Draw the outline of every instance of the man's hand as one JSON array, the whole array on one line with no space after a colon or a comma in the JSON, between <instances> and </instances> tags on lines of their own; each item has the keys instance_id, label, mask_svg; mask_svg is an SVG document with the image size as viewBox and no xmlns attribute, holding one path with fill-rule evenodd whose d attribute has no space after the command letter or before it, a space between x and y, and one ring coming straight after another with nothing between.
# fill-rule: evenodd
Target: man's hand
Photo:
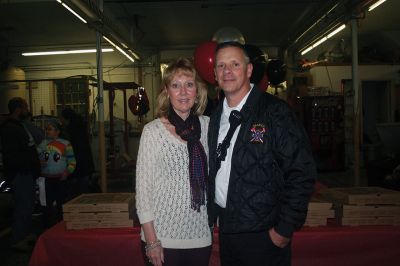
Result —
<instances>
[{"instance_id":1,"label":"man's hand","mask_svg":"<svg viewBox=\"0 0 400 266\"><path fill-rule=\"evenodd\" d=\"M284 248L290 241L290 238L285 238L287 237L282 236L276 232L274 228L271 228L269 231L269 235L272 241L276 246L280 248Z\"/></svg>"}]
</instances>

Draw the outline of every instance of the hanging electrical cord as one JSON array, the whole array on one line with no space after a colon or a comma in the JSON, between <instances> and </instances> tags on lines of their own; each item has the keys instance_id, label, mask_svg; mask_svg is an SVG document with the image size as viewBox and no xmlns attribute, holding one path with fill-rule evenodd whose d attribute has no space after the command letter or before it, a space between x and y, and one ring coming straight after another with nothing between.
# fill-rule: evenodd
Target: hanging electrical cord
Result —
<instances>
[{"instance_id":1,"label":"hanging electrical cord","mask_svg":"<svg viewBox=\"0 0 400 266\"><path fill-rule=\"evenodd\" d=\"M123 61L118 65L106 71L103 71L103 74L108 73L122 66L127 60L128 59L124 59L124 61Z\"/></svg>"}]
</instances>

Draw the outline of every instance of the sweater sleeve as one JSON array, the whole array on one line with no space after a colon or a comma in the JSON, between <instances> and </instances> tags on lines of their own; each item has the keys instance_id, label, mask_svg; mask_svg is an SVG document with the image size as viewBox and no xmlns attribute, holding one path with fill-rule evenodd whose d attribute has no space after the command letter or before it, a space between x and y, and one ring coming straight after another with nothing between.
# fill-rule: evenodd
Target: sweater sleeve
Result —
<instances>
[{"instance_id":1,"label":"sweater sleeve","mask_svg":"<svg viewBox=\"0 0 400 266\"><path fill-rule=\"evenodd\" d=\"M159 167L159 163L157 159L157 149L160 145L154 136L155 133L148 127L153 126L149 124L144 127L140 141L136 169L136 207L139 220L141 224L142 224L155 220L154 207L154 185L156 173L156 168Z\"/></svg>"}]
</instances>

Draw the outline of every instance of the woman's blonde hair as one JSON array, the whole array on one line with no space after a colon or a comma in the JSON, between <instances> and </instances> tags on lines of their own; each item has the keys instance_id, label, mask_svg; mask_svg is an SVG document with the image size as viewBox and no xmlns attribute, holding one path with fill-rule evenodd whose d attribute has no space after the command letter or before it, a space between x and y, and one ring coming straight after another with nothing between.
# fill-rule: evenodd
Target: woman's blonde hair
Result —
<instances>
[{"instance_id":1,"label":"woman's blonde hair","mask_svg":"<svg viewBox=\"0 0 400 266\"><path fill-rule=\"evenodd\" d=\"M202 115L206 107L207 103L207 87L203 80L199 76L191 60L184 58L179 58L169 63L164 72L160 87L160 92L157 98L157 106L156 113L157 117L167 117L169 110L171 104L168 96L167 89L175 74L180 74L193 76L197 90L197 95L194 106L192 108L192 113L195 115Z\"/></svg>"}]
</instances>

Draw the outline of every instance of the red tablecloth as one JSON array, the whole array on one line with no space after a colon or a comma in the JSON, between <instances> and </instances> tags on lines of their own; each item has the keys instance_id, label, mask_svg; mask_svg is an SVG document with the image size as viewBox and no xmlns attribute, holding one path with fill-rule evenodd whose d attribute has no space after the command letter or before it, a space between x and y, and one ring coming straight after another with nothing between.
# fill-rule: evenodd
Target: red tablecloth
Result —
<instances>
[{"instance_id":1,"label":"red tablecloth","mask_svg":"<svg viewBox=\"0 0 400 266\"><path fill-rule=\"evenodd\" d=\"M361 227L329 227L305 228L295 234L293 240L293 266L351 266L379 266L398 265L400 250L400 226L363 226ZM140 243L139 228L101 229L95 229L74 231L65 229L65 224L61 222L40 236L33 251L29 266L60 266L64 265L75 266L86 266L90 265L103 266L113 265L118 266L143 266L143 260L140 249ZM217 236L216 236L210 265L219 266Z\"/></svg>"},{"instance_id":2,"label":"red tablecloth","mask_svg":"<svg viewBox=\"0 0 400 266\"><path fill-rule=\"evenodd\" d=\"M400 265L400 226L360 226L358 227L330 227L304 228L300 231L295 233L292 252L293 258L293 266L385 266L389 266Z\"/></svg>"}]
</instances>

